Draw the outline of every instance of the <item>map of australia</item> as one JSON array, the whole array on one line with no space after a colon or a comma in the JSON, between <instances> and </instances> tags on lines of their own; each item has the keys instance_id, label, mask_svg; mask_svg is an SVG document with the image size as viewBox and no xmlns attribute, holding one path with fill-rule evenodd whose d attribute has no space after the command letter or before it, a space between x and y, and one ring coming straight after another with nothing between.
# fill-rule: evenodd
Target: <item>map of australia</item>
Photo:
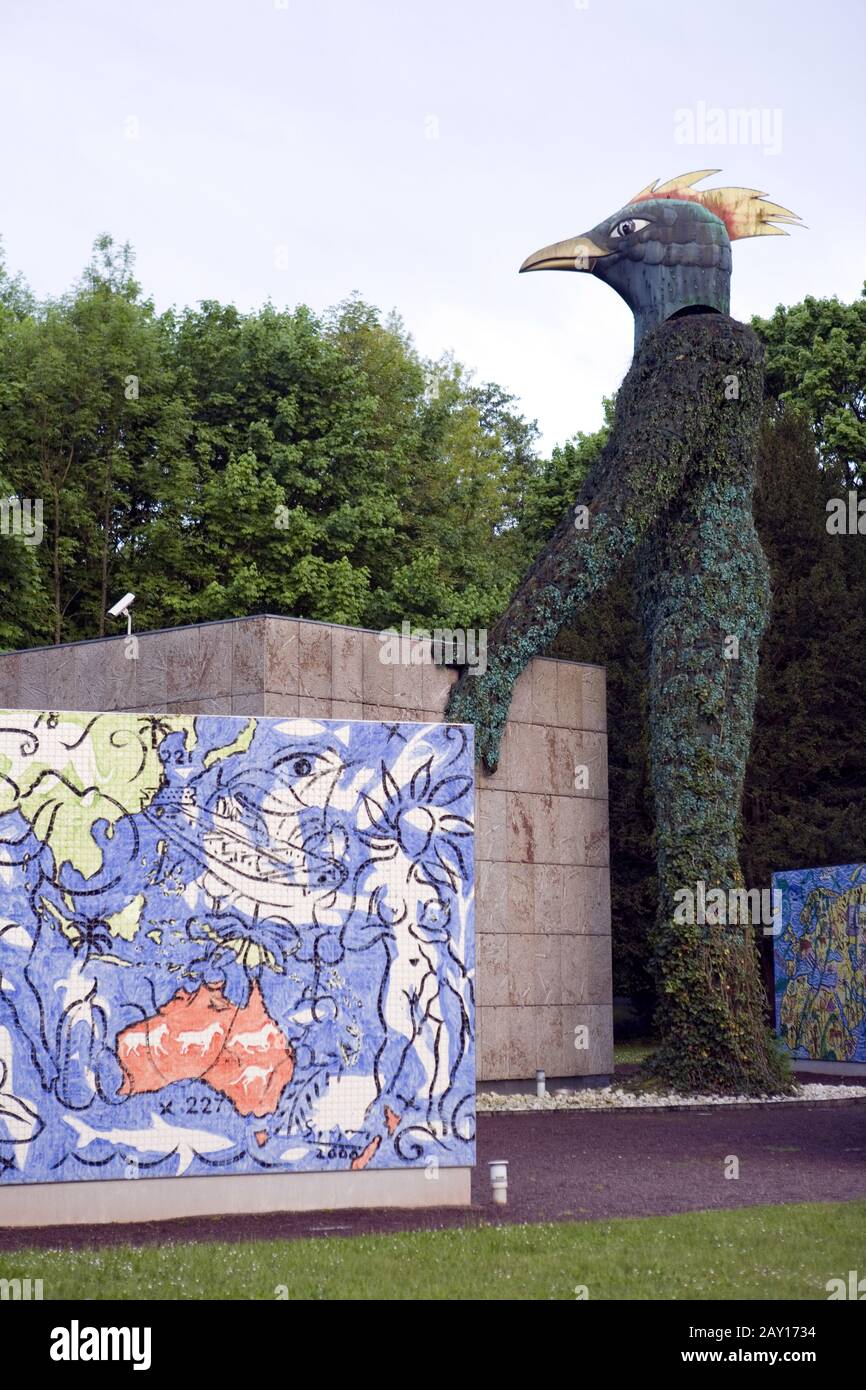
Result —
<instances>
[{"instance_id":1,"label":"map of australia","mask_svg":"<svg viewBox=\"0 0 866 1390\"><path fill-rule=\"evenodd\" d=\"M471 1163L474 1157L473 952L473 757L470 729L458 726L235 717L0 711L0 1180L6 1183L192 1174Z\"/></svg>"}]
</instances>

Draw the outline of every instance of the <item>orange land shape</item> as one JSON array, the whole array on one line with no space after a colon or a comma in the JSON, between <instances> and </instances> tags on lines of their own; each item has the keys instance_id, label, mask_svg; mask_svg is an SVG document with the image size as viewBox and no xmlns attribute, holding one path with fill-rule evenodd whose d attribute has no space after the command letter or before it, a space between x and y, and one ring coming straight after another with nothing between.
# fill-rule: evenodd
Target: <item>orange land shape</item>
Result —
<instances>
[{"instance_id":1,"label":"orange land shape","mask_svg":"<svg viewBox=\"0 0 866 1390\"><path fill-rule=\"evenodd\" d=\"M240 1115L271 1115L294 1070L294 1054L284 1034L267 1011L258 981L253 982L247 1004L241 1010L226 999L221 986L202 985L194 992L181 990L153 1016L125 1028L117 1037L117 1055L125 1077L119 1093L125 1095L157 1091L175 1081L202 1080L227 1097Z\"/></svg>"}]
</instances>

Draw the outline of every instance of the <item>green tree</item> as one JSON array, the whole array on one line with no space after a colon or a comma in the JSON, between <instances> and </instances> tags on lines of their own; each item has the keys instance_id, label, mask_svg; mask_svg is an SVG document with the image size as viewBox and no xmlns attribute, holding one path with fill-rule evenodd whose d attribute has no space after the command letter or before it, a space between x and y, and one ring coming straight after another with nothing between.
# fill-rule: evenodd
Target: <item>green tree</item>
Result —
<instances>
[{"instance_id":1,"label":"green tree","mask_svg":"<svg viewBox=\"0 0 866 1390\"><path fill-rule=\"evenodd\" d=\"M863 480L866 473L866 283L859 299L848 305L835 298L819 299L808 296L799 304L787 308L780 305L769 319L753 318L752 325L764 342L766 355L766 392L769 398L782 401L803 412L812 426L821 462L839 485L847 486Z\"/></svg>"}]
</instances>

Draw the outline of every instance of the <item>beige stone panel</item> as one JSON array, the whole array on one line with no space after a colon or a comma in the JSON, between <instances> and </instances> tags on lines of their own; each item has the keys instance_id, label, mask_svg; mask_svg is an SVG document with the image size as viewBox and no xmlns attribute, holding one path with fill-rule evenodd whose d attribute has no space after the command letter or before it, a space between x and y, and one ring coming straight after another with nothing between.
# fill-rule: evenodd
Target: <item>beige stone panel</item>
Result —
<instances>
[{"instance_id":1,"label":"beige stone panel","mask_svg":"<svg viewBox=\"0 0 866 1390\"><path fill-rule=\"evenodd\" d=\"M476 846L476 882L477 888L475 904L476 931L488 934L507 932L508 927L508 875L504 862L489 862L479 859Z\"/></svg>"},{"instance_id":2,"label":"beige stone panel","mask_svg":"<svg viewBox=\"0 0 866 1390\"><path fill-rule=\"evenodd\" d=\"M547 795L507 791L506 796L506 858L512 863L557 862L558 857L555 844L556 818L555 798Z\"/></svg>"},{"instance_id":3,"label":"beige stone panel","mask_svg":"<svg viewBox=\"0 0 866 1390\"><path fill-rule=\"evenodd\" d=\"M313 720L330 720L332 716L332 703L329 699L298 696L298 717Z\"/></svg>"},{"instance_id":4,"label":"beige stone panel","mask_svg":"<svg viewBox=\"0 0 866 1390\"><path fill-rule=\"evenodd\" d=\"M359 702L353 702L334 699L332 702L332 717L335 719L356 721L364 719L363 705Z\"/></svg>"},{"instance_id":5,"label":"beige stone panel","mask_svg":"<svg viewBox=\"0 0 866 1390\"><path fill-rule=\"evenodd\" d=\"M507 1015L508 1011L506 1007L490 1007L482 1005L479 1011L479 1049L476 1065L478 1081L507 1079L509 1075L508 1066L508 1048Z\"/></svg>"},{"instance_id":6,"label":"beige stone panel","mask_svg":"<svg viewBox=\"0 0 866 1390\"><path fill-rule=\"evenodd\" d=\"M298 642L299 658L299 671L298 692L301 697L330 700L332 687L332 629L322 624L301 622L299 626Z\"/></svg>"},{"instance_id":7,"label":"beige stone panel","mask_svg":"<svg viewBox=\"0 0 866 1390\"><path fill-rule=\"evenodd\" d=\"M538 724L517 724L510 726L510 740L507 785L510 790L562 796L588 795L576 789L576 770L579 763L585 762L583 736L576 731ZM597 787L595 794L601 797L603 784L599 768L588 766L589 783ZM598 755L594 744L591 753Z\"/></svg>"},{"instance_id":8,"label":"beige stone panel","mask_svg":"<svg viewBox=\"0 0 866 1390\"><path fill-rule=\"evenodd\" d=\"M609 870L606 866L563 866L563 893L561 923L561 931L577 934L610 935L610 893Z\"/></svg>"},{"instance_id":9,"label":"beige stone panel","mask_svg":"<svg viewBox=\"0 0 866 1390\"><path fill-rule=\"evenodd\" d=\"M609 822L608 801L588 800L577 801L583 814L583 838L584 856L582 862L592 866L601 867L609 864Z\"/></svg>"},{"instance_id":10,"label":"beige stone panel","mask_svg":"<svg viewBox=\"0 0 866 1390\"><path fill-rule=\"evenodd\" d=\"M534 936L526 933L526 923L511 921L507 938L507 960L508 978L507 1003L515 1007L530 1008L534 1001L534 973L536 949Z\"/></svg>"},{"instance_id":11,"label":"beige stone panel","mask_svg":"<svg viewBox=\"0 0 866 1390\"><path fill-rule=\"evenodd\" d=\"M38 711L53 708L53 693L50 689L51 683L46 649L23 650L14 657L18 664L19 684L19 708ZM75 648L67 649L68 658L74 674L74 660ZM74 708L73 703L63 706L58 704L58 708ZM72 699L77 698L77 691L73 692Z\"/></svg>"},{"instance_id":12,"label":"beige stone panel","mask_svg":"<svg viewBox=\"0 0 866 1390\"><path fill-rule=\"evenodd\" d=\"M609 852L608 821L608 802L574 797L554 798L553 814L554 824L554 859L565 865L603 865L607 863Z\"/></svg>"},{"instance_id":13,"label":"beige stone panel","mask_svg":"<svg viewBox=\"0 0 866 1390\"><path fill-rule=\"evenodd\" d=\"M530 722L533 716L532 694L533 690L533 670L534 662L530 662L519 675L515 683L509 710L509 721L514 722Z\"/></svg>"},{"instance_id":14,"label":"beige stone panel","mask_svg":"<svg viewBox=\"0 0 866 1390\"><path fill-rule=\"evenodd\" d=\"M365 704L363 716L364 720L393 724L404 722L426 724L430 722L429 717L423 711L392 706L373 705Z\"/></svg>"},{"instance_id":15,"label":"beige stone panel","mask_svg":"<svg viewBox=\"0 0 866 1390\"><path fill-rule=\"evenodd\" d=\"M297 620L285 618L267 618L264 627L264 684L267 691L291 696L298 694L300 685L299 668L299 632L301 624Z\"/></svg>"},{"instance_id":16,"label":"beige stone panel","mask_svg":"<svg viewBox=\"0 0 866 1390\"><path fill-rule=\"evenodd\" d=\"M539 931L551 934L556 934L569 929L563 920L566 867L558 865L536 865L534 871L534 889L536 926Z\"/></svg>"},{"instance_id":17,"label":"beige stone panel","mask_svg":"<svg viewBox=\"0 0 866 1390\"><path fill-rule=\"evenodd\" d=\"M108 644L93 642L74 646L70 651L74 664L74 709L85 711L99 711L111 708L110 697L110 682L106 648Z\"/></svg>"},{"instance_id":18,"label":"beige stone panel","mask_svg":"<svg viewBox=\"0 0 866 1390\"><path fill-rule=\"evenodd\" d=\"M392 702L395 706L420 710L424 708L424 669L432 663L430 642L422 639L414 639L405 642L401 641L401 662L393 666L393 691ZM410 658L409 662L403 658Z\"/></svg>"},{"instance_id":19,"label":"beige stone panel","mask_svg":"<svg viewBox=\"0 0 866 1390\"><path fill-rule=\"evenodd\" d=\"M167 700L167 677L166 654L162 633L151 633L140 636L138 648L139 655L135 664L136 692L135 704L140 711L157 713L165 709Z\"/></svg>"},{"instance_id":20,"label":"beige stone panel","mask_svg":"<svg viewBox=\"0 0 866 1390\"><path fill-rule=\"evenodd\" d=\"M261 692L251 692L232 696L231 702L233 715L261 716L265 714L265 693Z\"/></svg>"},{"instance_id":21,"label":"beige stone panel","mask_svg":"<svg viewBox=\"0 0 866 1390\"><path fill-rule=\"evenodd\" d=\"M13 652L0 655L0 705L4 708L26 708L24 701L20 698L21 680L21 666L24 653Z\"/></svg>"},{"instance_id":22,"label":"beige stone panel","mask_svg":"<svg viewBox=\"0 0 866 1390\"><path fill-rule=\"evenodd\" d=\"M203 702L199 699L189 700L176 701L171 703L171 710L173 713L186 715L200 715L206 712L202 707ZM230 696L228 701L230 704Z\"/></svg>"},{"instance_id":23,"label":"beige stone panel","mask_svg":"<svg viewBox=\"0 0 866 1390\"><path fill-rule=\"evenodd\" d=\"M365 706L393 706L394 676L395 665L380 661L380 654L384 649L378 638L377 634L364 632L362 638L363 702Z\"/></svg>"},{"instance_id":24,"label":"beige stone panel","mask_svg":"<svg viewBox=\"0 0 866 1390\"><path fill-rule=\"evenodd\" d=\"M509 758L506 784L509 790L524 792L548 792L553 789L546 783L547 748L544 735L546 731L539 725L517 722L508 724Z\"/></svg>"},{"instance_id":25,"label":"beige stone panel","mask_svg":"<svg viewBox=\"0 0 866 1390\"><path fill-rule=\"evenodd\" d=\"M232 696L243 695L253 692L264 694L264 618L256 618L232 623Z\"/></svg>"},{"instance_id":26,"label":"beige stone panel","mask_svg":"<svg viewBox=\"0 0 866 1390\"><path fill-rule=\"evenodd\" d=\"M568 661L558 660L556 664L556 724L567 729L580 730L583 726L583 666Z\"/></svg>"},{"instance_id":27,"label":"beige stone panel","mask_svg":"<svg viewBox=\"0 0 866 1390\"><path fill-rule=\"evenodd\" d=\"M534 886L535 868L530 864L510 862L505 867L507 878L507 931L529 933L535 931L535 890Z\"/></svg>"},{"instance_id":28,"label":"beige stone panel","mask_svg":"<svg viewBox=\"0 0 866 1390\"><path fill-rule=\"evenodd\" d=\"M265 692L264 713L269 716L287 718L293 718L298 716L299 697L295 694L283 693Z\"/></svg>"},{"instance_id":29,"label":"beige stone panel","mask_svg":"<svg viewBox=\"0 0 866 1390\"><path fill-rule=\"evenodd\" d=\"M332 676L330 694L333 700L361 705L363 701L363 644L361 632L334 626L331 630L331 652Z\"/></svg>"},{"instance_id":30,"label":"beige stone panel","mask_svg":"<svg viewBox=\"0 0 866 1390\"><path fill-rule=\"evenodd\" d=\"M198 694L205 699L220 699L231 695L232 665L233 624L225 622L204 625L199 630L199 667Z\"/></svg>"},{"instance_id":31,"label":"beige stone panel","mask_svg":"<svg viewBox=\"0 0 866 1390\"><path fill-rule=\"evenodd\" d=\"M561 935L559 939L561 950L562 1003L566 1005L597 1002L590 989L590 970L591 938L585 935ZM607 942L609 951L609 940L605 938Z\"/></svg>"},{"instance_id":32,"label":"beige stone panel","mask_svg":"<svg viewBox=\"0 0 866 1390\"><path fill-rule=\"evenodd\" d=\"M536 934L530 939L533 943L531 1004L538 1007L549 1007L563 1003L561 975L561 939L559 935L548 934L541 930L541 924L536 922Z\"/></svg>"},{"instance_id":33,"label":"beige stone panel","mask_svg":"<svg viewBox=\"0 0 866 1390\"><path fill-rule=\"evenodd\" d=\"M571 1067L564 1073L568 1075L592 1075L609 1074L613 1071L612 1038L612 1004L564 1005L563 1013L566 1054L570 1052L574 1060ZM585 1035L580 1040L586 1042L587 1046L575 1047L576 1028L586 1029Z\"/></svg>"},{"instance_id":34,"label":"beige stone panel","mask_svg":"<svg viewBox=\"0 0 866 1390\"><path fill-rule=\"evenodd\" d=\"M559 977L561 966L560 937L537 931L531 934L522 933L519 928L508 934L509 1004L529 1008L562 1003Z\"/></svg>"},{"instance_id":35,"label":"beige stone panel","mask_svg":"<svg viewBox=\"0 0 866 1390\"><path fill-rule=\"evenodd\" d=\"M164 632L163 638L166 667L166 693L169 701L188 700L201 694L200 628L194 627Z\"/></svg>"},{"instance_id":36,"label":"beige stone panel","mask_svg":"<svg viewBox=\"0 0 866 1390\"><path fill-rule=\"evenodd\" d=\"M574 1061L567 1051L564 1024L564 1011L561 1005L548 1005L533 1009L536 1043L536 1069L544 1070L548 1079L574 1075Z\"/></svg>"},{"instance_id":37,"label":"beige stone panel","mask_svg":"<svg viewBox=\"0 0 866 1390\"><path fill-rule=\"evenodd\" d=\"M112 644L113 650L108 654L106 692L106 703L113 709L135 708L138 692L138 679L137 668L140 657L140 646L127 646L125 639ZM137 656L127 655L127 652L137 652Z\"/></svg>"},{"instance_id":38,"label":"beige stone panel","mask_svg":"<svg viewBox=\"0 0 866 1390\"><path fill-rule=\"evenodd\" d=\"M429 665L422 668L422 689L423 693L422 704L423 709L441 719L444 713L452 685L456 682L458 674L455 668Z\"/></svg>"},{"instance_id":39,"label":"beige stone panel","mask_svg":"<svg viewBox=\"0 0 866 1390\"><path fill-rule=\"evenodd\" d=\"M219 716L232 715L232 698L229 694L215 697L195 700L183 703L189 707L190 712L203 715L212 715Z\"/></svg>"},{"instance_id":40,"label":"beige stone panel","mask_svg":"<svg viewBox=\"0 0 866 1390\"><path fill-rule=\"evenodd\" d=\"M535 658L531 664L532 684L531 707L531 722L547 725L555 723L557 715L556 694L557 690L557 661L546 658Z\"/></svg>"},{"instance_id":41,"label":"beige stone panel","mask_svg":"<svg viewBox=\"0 0 866 1390\"><path fill-rule=\"evenodd\" d=\"M583 688L583 729L603 732L607 729L606 710L606 690L605 671L603 667L582 666Z\"/></svg>"},{"instance_id":42,"label":"beige stone panel","mask_svg":"<svg viewBox=\"0 0 866 1390\"><path fill-rule=\"evenodd\" d=\"M484 1006L501 1006L509 1003L509 963L508 959L509 939L503 934L479 933L476 937L476 965L477 1001Z\"/></svg>"},{"instance_id":43,"label":"beige stone panel","mask_svg":"<svg viewBox=\"0 0 866 1390\"><path fill-rule=\"evenodd\" d=\"M20 707L41 710L69 710L78 708L75 702L79 694L76 678L75 647L48 647L34 651L25 651L15 658L18 662Z\"/></svg>"},{"instance_id":44,"label":"beige stone panel","mask_svg":"<svg viewBox=\"0 0 866 1390\"><path fill-rule=\"evenodd\" d=\"M536 1046L534 1009L530 1007L509 1007L504 1010L506 1016L508 1076L512 1078L528 1077L533 1076L536 1069Z\"/></svg>"},{"instance_id":45,"label":"beige stone panel","mask_svg":"<svg viewBox=\"0 0 866 1390\"><path fill-rule=\"evenodd\" d=\"M106 672L105 695L105 708L115 710L125 709L135 705L138 685L136 670L137 662L140 658L140 648L133 644L127 645L126 638L105 643L105 662ZM135 652L139 652L137 656L130 655Z\"/></svg>"},{"instance_id":46,"label":"beige stone panel","mask_svg":"<svg viewBox=\"0 0 866 1390\"><path fill-rule=\"evenodd\" d=\"M586 991L588 1003L609 1004L612 999L612 960L611 937L607 935L600 936L592 935L584 938L588 948L587 963L588 967Z\"/></svg>"},{"instance_id":47,"label":"beige stone panel","mask_svg":"<svg viewBox=\"0 0 866 1390\"><path fill-rule=\"evenodd\" d=\"M611 902L610 871L607 865L596 867L587 867L585 874L586 930L595 935L611 935Z\"/></svg>"},{"instance_id":48,"label":"beige stone panel","mask_svg":"<svg viewBox=\"0 0 866 1390\"><path fill-rule=\"evenodd\" d=\"M476 795L476 825L475 852L478 859L501 862L506 859L506 792L497 790L479 790Z\"/></svg>"},{"instance_id":49,"label":"beige stone panel","mask_svg":"<svg viewBox=\"0 0 866 1390\"><path fill-rule=\"evenodd\" d=\"M389 707L372 704L363 704L363 720L370 722L375 722L394 723L394 715L393 710Z\"/></svg>"},{"instance_id":50,"label":"beige stone panel","mask_svg":"<svg viewBox=\"0 0 866 1390\"><path fill-rule=\"evenodd\" d=\"M515 726L510 722L504 730L500 746L500 753L498 765L493 773L488 773L481 762L476 760L475 766L477 785L486 789L508 789L509 785L512 739L512 732Z\"/></svg>"},{"instance_id":51,"label":"beige stone panel","mask_svg":"<svg viewBox=\"0 0 866 1390\"><path fill-rule=\"evenodd\" d=\"M572 779L572 794L597 799L607 799L608 790L607 735L601 732L587 731L558 731L560 739L567 739L567 757L572 769L584 768L585 772L579 778L575 775Z\"/></svg>"}]
</instances>

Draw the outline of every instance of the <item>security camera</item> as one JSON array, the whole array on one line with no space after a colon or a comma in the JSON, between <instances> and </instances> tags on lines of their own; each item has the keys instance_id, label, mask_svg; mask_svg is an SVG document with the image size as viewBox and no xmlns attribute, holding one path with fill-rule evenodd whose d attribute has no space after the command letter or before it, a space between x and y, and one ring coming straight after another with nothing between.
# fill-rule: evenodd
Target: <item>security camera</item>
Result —
<instances>
[{"instance_id":1,"label":"security camera","mask_svg":"<svg viewBox=\"0 0 866 1390\"><path fill-rule=\"evenodd\" d=\"M107 610L108 614L114 617L119 617L126 613L134 601L135 597L134 593L129 592L123 596L120 600Z\"/></svg>"}]
</instances>

